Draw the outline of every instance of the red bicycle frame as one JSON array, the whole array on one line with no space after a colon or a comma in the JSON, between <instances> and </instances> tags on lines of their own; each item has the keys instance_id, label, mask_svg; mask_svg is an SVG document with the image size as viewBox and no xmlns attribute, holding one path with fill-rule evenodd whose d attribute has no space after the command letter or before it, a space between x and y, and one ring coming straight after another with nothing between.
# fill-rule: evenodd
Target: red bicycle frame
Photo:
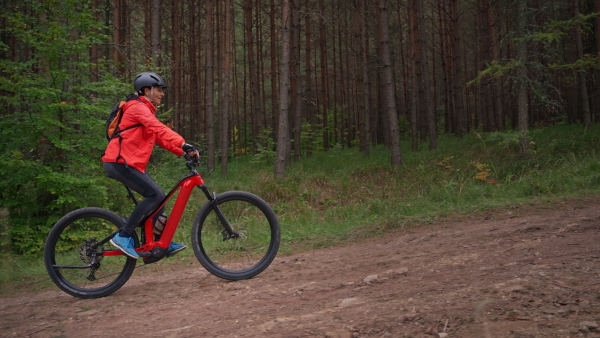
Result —
<instances>
[{"instance_id":1,"label":"red bicycle frame","mask_svg":"<svg viewBox=\"0 0 600 338\"><path fill-rule=\"evenodd\" d=\"M199 187L213 205L218 216L224 223L224 227L231 237L236 237L237 234L229 227L227 222L218 208L215 197L211 195L206 186L202 177L196 170L192 168L191 162L188 162L188 166L191 170L190 174L181 179L178 183L167 195L154 212L145 219L143 229L142 228L144 243L140 243L140 247L135 249L139 256L145 259L150 258L160 258L164 257L175 233L194 187ZM153 223L153 218L179 189L178 195L159 240L154 242ZM119 250L108 250L103 252L102 256L118 256L124 254ZM130 197L134 198L131 193ZM109 236L107 240L113 236Z\"/></svg>"}]
</instances>

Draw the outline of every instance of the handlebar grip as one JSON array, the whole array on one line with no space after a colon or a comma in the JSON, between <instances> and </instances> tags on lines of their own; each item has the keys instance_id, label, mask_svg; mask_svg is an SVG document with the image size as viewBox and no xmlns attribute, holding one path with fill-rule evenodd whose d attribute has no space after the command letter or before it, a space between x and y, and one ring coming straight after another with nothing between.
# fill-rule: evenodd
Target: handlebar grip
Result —
<instances>
[{"instance_id":1,"label":"handlebar grip","mask_svg":"<svg viewBox=\"0 0 600 338\"><path fill-rule=\"evenodd\" d=\"M199 166L200 164L200 159L198 158L193 158L189 155L186 153L182 156L187 160L186 165L190 170L194 167L192 166Z\"/></svg>"},{"instance_id":2,"label":"handlebar grip","mask_svg":"<svg viewBox=\"0 0 600 338\"><path fill-rule=\"evenodd\" d=\"M186 166L191 170L193 166L199 166L200 164L200 156L203 156L205 152L204 149L199 149L201 150L197 150L199 155L197 158L194 158L184 151L183 157L187 160Z\"/></svg>"}]
</instances>

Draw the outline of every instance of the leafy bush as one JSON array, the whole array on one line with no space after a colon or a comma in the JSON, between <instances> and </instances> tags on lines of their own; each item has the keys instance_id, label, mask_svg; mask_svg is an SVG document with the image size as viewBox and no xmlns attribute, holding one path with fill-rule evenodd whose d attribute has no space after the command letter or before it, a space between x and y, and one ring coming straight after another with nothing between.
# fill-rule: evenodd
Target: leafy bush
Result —
<instances>
[{"instance_id":1,"label":"leafy bush","mask_svg":"<svg viewBox=\"0 0 600 338\"><path fill-rule=\"evenodd\" d=\"M17 39L19 47L35 51L28 60L16 60L0 57L0 90L3 94L0 98L3 113L0 117L0 189L2 196L0 206L9 209L9 224L0 236L11 238L12 252L27 253L38 251L43 247L43 241L52 224L64 213L78 207L93 205L103 206L108 200L107 188L101 182L103 175L99 158L106 144L103 134L104 121L116 98L124 94L125 85L89 61L90 45L102 42L101 27L93 17L93 13L79 1L46 1L48 2L26 1L15 4L3 17L6 23L1 32ZM32 11L19 11L19 5L35 9ZM0 53L9 48L0 41ZM92 71L99 80L92 83Z\"/></svg>"}]
</instances>

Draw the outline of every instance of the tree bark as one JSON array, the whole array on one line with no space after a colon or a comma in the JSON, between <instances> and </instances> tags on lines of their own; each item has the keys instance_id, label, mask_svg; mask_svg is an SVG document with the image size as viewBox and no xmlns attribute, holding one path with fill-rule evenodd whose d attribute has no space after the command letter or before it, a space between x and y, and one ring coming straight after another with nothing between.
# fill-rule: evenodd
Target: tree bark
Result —
<instances>
[{"instance_id":1,"label":"tree bark","mask_svg":"<svg viewBox=\"0 0 600 338\"><path fill-rule=\"evenodd\" d=\"M313 91L312 90L313 86L312 82L313 72L312 46L311 18L309 13L311 13L310 0L306 1L305 16L305 70L304 93L303 97L306 120L309 129L308 131L306 149L306 155L308 156L312 155L313 150L314 132L314 128L318 127L314 119L315 115Z\"/></svg>"},{"instance_id":2,"label":"tree bark","mask_svg":"<svg viewBox=\"0 0 600 338\"><path fill-rule=\"evenodd\" d=\"M323 136L323 146L325 150L329 150L328 116L329 100L328 69L328 58L327 41L325 19L325 7L324 0L319 0L320 19L319 20L319 41L321 77L321 81L320 88L321 86L320 105L322 118Z\"/></svg>"},{"instance_id":3,"label":"tree bark","mask_svg":"<svg viewBox=\"0 0 600 338\"><path fill-rule=\"evenodd\" d=\"M488 77L486 77L477 83L478 95L478 107L477 111L483 126L483 131L490 132L495 130L495 124L493 103L492 80ZM484 70L487 66L490 59L491 43L490 31L488 19L488 4L484 1L478 1L480 29L478 31L480 50L480 56L477 64L480 65L480 70Z\"/></svg>"},{"instance_id":4,"label":"tree bark","mask_svg":"<svg viewBox=\"0 0 600 338\"><path fill-rule=\"evenodd\" d=\"M528 133L528 109L527 86L527 69L525 65L526 60L527 48L525 40L520 40L516 42L517 46L516 55L520 65L517 70L517 97L518 119L518 129L520 133L520 156L525 159L528 155L529 148ZM523 0L518 2L517 15L517 22L518 29L517 33L519 37L524 37L526 34L525 28L527 20L526 15L527 2Z\"/></svg>"},{"instance_id":5,"label":"tree bark","mask_svg":"<svg viewBox=\"0 0 600 338\"><path fill-rule=\"evenodd\" d=\"M180 102L182 66L181 51L181 43L180 36L181 38L180 26L178 23L179 19L179 0L172 0L172 23L173 27L172 46L173 77L171 80L173 90L170 96L170 100L175 108L173 115L173 121L174 129L181 133L184 125L181 120L183 114L180 111L181 107ZM154 26L151 19L149 19L150 27ZM148 58L151 59L152 55Z\"/></svg>"},{"instance_id":6,"label":"tree bark","mask_svg":"<svg viewBox=\"0 0 600 338\"><path fill-rule=\"evenodd\" d=\"M99 79L98 75L99 71L98 61L99 59L99 47L98 43L94 43L91 47L90 52L90 61L91 65L90 76L90 82L97 82ZM95 20L99 20L98 4L98 0L93 0L91 6L92 9L95 14ZM97 93L93 93L93 97L97 97Z\"/></svg>"},{"instance_id":7,"label":"tree bark","mask_svg":"<svg viewBox=\"0 0 600 338\"><path fill-rule=\"evenodd\" d=\"M448 52L447 54L448 45L446 37L447 31L447 24L445 6L442 1L437 2L438 14L438 20L440 47L441 72L442 80L441 82L443 87L444 125L443 127L445 132L450 132L450 112L451 100L449 79L448 72Z\"/></svg>"},{"instance_id":8,"label":"tree bark","mask_svg":"<svg viewBox=\"0 0 600 338\"><path fill-rule=\"evenodd\" d=\"M361 149L364 155L369 156L370 154L370 117L371 113L370 96L370 85L368 69L368 52L369 48L367 30L368 32L368 24L366 19L367 11L366 0L360 0L361 26L361 34L362 68L363 92L364 108L361 121L362 128L360 137L361 141Z\"/></svg>"},{"instance_id":9,"label":"tree bark","mask_svg":"<svg viewBox=\"0 0 600 338\"><path fill-rule=\"evenodd\" d=\"M197 94L188 96L189 114L190 119L186 137L191 141L195 141L197 135L201 132L199 120L200 120L200 110L199 108L201 96L198 85L199 71L197 56L198 52L197 42L197 35L189 35L188 60L189 67L187 89L191 92ZM193 7L188 9L187 13L190 31L195 32L199 31L199 25L200 21L195 18L200 15L197 11L200 9L197 7Z\"/></svg>"},{"instance_id":10,"label":"tree bark","mask_svg":"<svg viewBox=\"0 0 600 338\"><path fill-rule=\"evenodd\" d=\"M490 39L491 53L491 60L499 61L499 55L500 55L496 29L497 25L497 20L491 0L484 0L487 4L487 20L489 27L488 35ZM502 81L498 79L493 79L492 84L494 93L493 97L494 103L494 109L496 121L496 126L497 130L501 131L505 129L503 96Z\"/></svg>"},{"instance_id":11,"label":"tree bark","mask_svg":"<svg viewBox=\"0 0 600 338\"><path fill-rule=\"evenodd\" d=\"M285 170L290 153L289 140L289 103L290 71L290 44L291 32L290 27L291 23L290 10L290 0L282 0L282 19L281 42L282 52L280 62L280 111L279 115L278 136L274 171L277 178L282 178L285 174Z\"/></svg>"},{"instance_id":12,"label":"tree bark","mask_svg":"<svg viewBox=\"0 0 600 338\"><path fill-rule=\"evenodd\" d=\"M145 64L149 63L152 58L152 47L151 43L152 35L152 6L150 1L143 1L144 21L144 48ZM171 6L172 10L172 22L176 18L178 19L176 10L174 9L178 6L172 2ZM173 25L174 35L176 26ZM178 0L174 0L175 3Z\"/></svg>"},{"instance_id":13,"label":"tree bark","mask_svg":"<svg viewBox=\"0 0 600 338\"><path fill-rule=\"evenodd\" d=\"M580 70L577 75L579 82L579 94L581 102L581 108L583 117L584 129L585 131L590 126L591 122L591 113L589 103L589 98L588 94L586 77L586 73ZM575 30L575 38L577 58L582 60L584 55L583 50L582 38L580 25L577 23ZM575 19L578 19L580 13L579 6L579 0L573 0L574 10L574 15Z\"/></svg>"},{"instance_id":14,"label":"tree bark","mask_svg":"<svg viewBox=\"0 0 600 338\"><path fill-rule=\"evenodd\" d=\"M453 78L454 109L456 120L456 135L462 137L467 130L466 115L463 99L463 75L460 52L459 16L458 11L458 0L450 0L451 21L452 53L454 71ZM522 2L526 0L518 0Z\"/></svg>"},{"instance_id":15,"label":"tree bark","mask_svg":"<svg viewBox=\"0 0 600 338\"><path fill-rule=\"evenodd\" d=\"M160 62L160 54L161 24L160 18L161 18L160 8L161 2L160 0L152 0L152 60L155 67L160 67L161 63Z\"/></svg>"},{"instance_id":16,"label":"tree bark","mask_svg":"<svg viewBox=\"0 0 600 338\"><path fill-rule=\"evenodd\" d=\"M596 51L597 57L600 57L600 16L596 16L595 21L595 33ZM594 0L594 12L596 13L600 12L600 0Z\"/></svg>"},{"instance_id":17,"label":"tree bark","mask_svg":"<svg viewBox=\"0 0 600 338\"><path fill-rule=\"evenodd\" d=\"M248 67L250 79L251 101L252 123L252 129L253 147L255 147L258 141L261 129L263 128L262 119L262 108L260 96L259 83L256 55L254 49L255 47L253 31L253 26L252 13L253 9L252 4L252 0L244 0L245 23L246 39L246 46L248 62Z\"/></svg>"},{"instance_id":18,"label":"tree bark","mask_svg":"<svg viewBox=\"0 0 600 338\"><path fill-rule=\"evenodd\" d=\"M208 131L207 136L208 158L208 166L209 170L213 170L215 167L216 148L215 143L214 103L214 68L213 61L214 39L213 40L214 32L214 0L208 0L205 2L206 6L206 17L205 32L206 44L205 61L206 83L206 107L207 125Z\"/></svg>"},{"instance_id":19,"label":"tree bark","mask_svg":"<svg viewBox=\"0 0 600 338\"><path fill-rule=\"evenodd\" d=\"M381 32L382 60L383 72L386 95L386 100L385 104L388 116L388 128L390 128L391 148L391 165L394 167L399 167L402 163L402 159L400 147L400 140L398 126L398 121L395 94L395 90L391 60L389 33L389 18L387 8L386 0L379 0L379 10L381 14Z\"/></svg>"},{"instance_id":20,"label":"tree bark","mask_svg":"<svg viewBox=\"0 0 600 338\"><path fill-rule=\"evenodd\" d=\"M427 37L425 25L424 0L417 0L418 27L420 39L421 56L422 60L421 64L422 72L422 82L425 99L424 101L427 121L429 140L429 149L433 150L437 148L437 123L434 106L433 105L431 88L433 84L433 81L429 67L429 53L427 41Z\"/></svg>"},{"instance_id":21,"label":"tree bark","mask_svg":"<svg viewBox=\"0 0 600 338\"><path fill-rule=\"evenodd\" d=\"M334 27L334 33L332 37L332 52L333 60L332 64L333 72L333 99L332 103L333 119L333 126L332 128L333 132L334 144L341 144L341 131L339 127L338 108L338 99L340 96L340 90L338 85L340 81L340 76L338 64L340 63L340 49L339 45L341 44L340 40L339 35L341 24L339 19L340 17L340 11L339 7L335 8L336 23L337 23ZM338 39L335 39L337 35Z\"/></svg>"},{"instance_id":22,"label":"tree bark","mask_svg":"<svg viewBox=\"0 0 600 338\"><path fill-rule=\"evenodd\" d=\"M231 0L225 0L225 6L224 10L225 14L225 27L223 73L223 83L222 87L223 97L220 122L220 137L221 159L221 176L227 176L228 172L229 131L229 116L231 96L231 61L233 57L232 39L234 35L234 32L232 22L232 5Z\"/></svg>"},{"instance_id":23,"label":"tree bark","mask_svg":"<svg viewBox=\"0 0 600 338\"><path fill-rule=\"evenodd\" d=\"M596 16L595 21L595 35L596 53L596 57L600 57L600 16ZM592 94L593 100L592 106L597 107L595 106L600 106L600 85L596 84ZM600 10L600 0L594 0L594 12L599 14ZM600 113L598 109L594 109L594 114L593 118L596 122L600 121ZM594 76L597 77L600 72L596 69Z\"/></svg>"},{"instance_id":24,"label":"tree bark","mask_svg":"<svg viewBox=\"0 0 600 338\"><path fill-rule=\"evenodd\" d=\"M409 97L411 136L411 146L414 151L418 150L419 144L418 118L419 106L418 87L419 89L418 73L419 65L418 61L419 57L418 34L419 34L417 26L418 24L416 8L414 0L411 0L411 5L408 11L409 39L409 58L410 62L409 89L410 90Z\"/></svg>"},{"instance_id":25,"label":"tree bark","mask_svg":"<svg viewBox=\"0 0 600 338\"><path fill-rule=\"evenodd\" d=\"M113 23L114 27L113 32L113 41L114 45L113 54L113 61L114 61L117 73L121 76L125 74L125 60L124 56L125 42L125 29L127 17L126 16L126 2L123 0L114 0L113 15Z\"/></svg>"},{"instance_id":26,"label":"tree bark","mask_svg":"<svg viewBox=\"0 0 600 338\"><path fill-rule=\"evenodd\" d=\"M299 6L300 0L291 0L292 11L291 16L291 38L292 44L291 49L293 54L291 67L292 71L291 75L291 80L293 116L292 129L294 141L294 148L293 155L295 160L298 161L301 159L301 144L302 122L303 113L304 109L303 105L304 105L301 76L300 33L300 10Z\"/></svg>"},{"instance_id":27,"label":"tree bark","mask_svg":"<svg viewBox=\"0 0 600 338\"><path fill-rule=\"evenodd\" d=\"M277 140L278 126L279 121L278 98L278 73L277 69L278 57L278 50L276 44L277 39L276 26L276 19L275 0L270 0L270 47L271 63L270 61L271 69L270 67L271 75L271 96L274 134L273 136L275 142Z\"/></svg>"}]
</instances>

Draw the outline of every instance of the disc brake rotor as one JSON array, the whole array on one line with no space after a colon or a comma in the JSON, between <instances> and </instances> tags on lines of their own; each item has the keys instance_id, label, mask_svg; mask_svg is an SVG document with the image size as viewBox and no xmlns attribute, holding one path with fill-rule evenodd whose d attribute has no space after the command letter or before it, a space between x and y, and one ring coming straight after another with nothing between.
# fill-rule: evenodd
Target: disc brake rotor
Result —
<instances>
[{"instance_id":1,"label":"disc brake rotor","mask_svg":"<svg viewBox=\"0 0 600 338\"><path fill-rule=\"evenodd\" d=\"M79 249L79 256L82 262L84 262L86 265L91 263L94 257L91 252L101 252L105 250L102 245L98 246L96 238L92 238L90 239L85 239ZM103 256L95 256L96 258L95 262L98 263L103 259Z\"/></svg>"}]
</instances>

